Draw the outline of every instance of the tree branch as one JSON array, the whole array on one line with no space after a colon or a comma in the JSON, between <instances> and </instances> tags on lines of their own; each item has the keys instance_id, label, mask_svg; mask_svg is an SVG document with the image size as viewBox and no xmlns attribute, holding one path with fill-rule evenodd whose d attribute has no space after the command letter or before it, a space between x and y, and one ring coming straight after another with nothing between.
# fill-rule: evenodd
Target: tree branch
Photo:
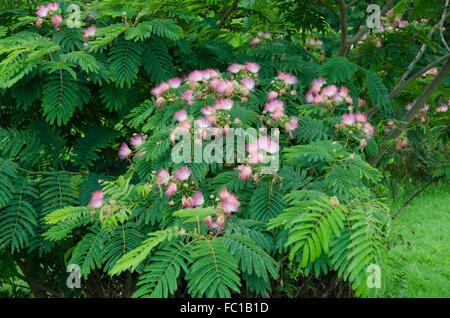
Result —
<instances>
[{"instance_id":1,"label":"tree branch","mask_svg":"<svg viewBox=\"0 0 450 318\"><path fill-rule=\"evenodd\" d=\"M448 53L432 62L417 72L412 75L407 81L392 91L388 96L391 100L392 99L401 91L406 87L413 81L435 66L446 60L450 58L450 53Z\"/></svg>"},{"instance_id":2,"label":"tree branch","mask_svg":"<svg viewBox=\"0 0 450 318\"><path fill-rule=\"evenodd\" d=\"M225 12L223 16L218 25L218 29L221 29L225 23L227 19L233 10L236 8L239 1L240 0L235 0L232 4Z\"/></svg>"},{"instance_id":3,"label":"tree branch","mask_svg":"<svg viewBox=\"0 0 450 318\"><path fill-rule=\"evenodd\" d=\"M403 130L414 118L417 113L422 109L424 104L430 97L435 90L436 90L450 70L450 59L447 59L446 63L425 90L416 101L412 107L404 116L397 127L385 138L385 142L384 146L380 149L378 154L373 156L368 159L368 163L375 167L379 160L383 156L388 147L387 148L386 142L393 139L397 138L401 134Z\"/></svg>"},{"instance_id":4,"label":"tree branch","mask_svg":"<svg viewBox=\"0 0 450 318\"><path fill-rule=\"evenodd\" d=\"M348 47L348 39L347 41L348 33L347 17L346 15L347 7L344 0L338 0L340 13L340 21L341 37L340 46L338 54L340 56L345 56L347 55Z\"/></svg>"},{"instance_id":5,"label":"tree branch","mask_svg":"<svg viewBox=\"0 0 450 318\"><path fill-rule=\"evenodd\" d=\"M442 175L434 178L426 184L423 188L416 192L415 193L413 192L402 206L392 218L392 220L394 220L398 217L401 212L416 196L422 192L429 186L433 183L444 177L446 175ZM417 187L416 188L417 190Z\"/></svg>"},{"instance_id":6,"label":"tree branch","mask_svg":"<svg viewBox=\"0 0 450 318\"><path fill-rule=\"evenodd\" d=\"M448 16L447 13L447 9L449 4L449 0L446 0L444 11L440 22L440 33L441 39L444 45L448 52L450 52L450 49L444 37L443 31L444 29L444 23Z\"/></svg>"}]
</instances>

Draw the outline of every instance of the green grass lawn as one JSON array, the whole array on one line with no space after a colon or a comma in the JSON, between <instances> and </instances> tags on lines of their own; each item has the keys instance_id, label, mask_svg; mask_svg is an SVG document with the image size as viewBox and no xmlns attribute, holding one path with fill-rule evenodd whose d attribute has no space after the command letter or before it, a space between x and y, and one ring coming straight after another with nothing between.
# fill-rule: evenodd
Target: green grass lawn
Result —
<instances>
[{"instance_id":1,"label":"green grass lawn","mask_svg":"<svg viewBox=\"0 0 450 318\"><path fill-rule=\"evenodd\" d=\"M392 227L393 233L402 235L405 243L396 245L390 253L400 257L396 259L394 269L402 275L400 280L393 284L392 288L388 291L387 296L394 297L450 297L450 183L440 182L432 185L421 193L403 210L398 218L393 221ZM401 205L405 202L415 185L402 186L403 189L397 195L392 204L392 214L396 213Z\"/></svg>"}]
</instances>

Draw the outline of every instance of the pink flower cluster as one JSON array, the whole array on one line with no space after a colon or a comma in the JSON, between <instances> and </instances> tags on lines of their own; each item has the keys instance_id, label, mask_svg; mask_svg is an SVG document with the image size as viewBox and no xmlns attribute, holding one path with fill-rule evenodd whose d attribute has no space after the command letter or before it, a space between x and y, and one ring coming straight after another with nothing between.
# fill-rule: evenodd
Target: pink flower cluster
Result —
<instances>
[{"instance_id":1,"label":"pink flower cluster","mask_svg":"<svg viewBox=\"0 0 450 318\"><path fill-rule=\"evenodd\" d=\"M92 193L92 196L90 201L89 204L92 208L90 212L91 215L94 215L97 209L101 208L100 211L103 215L107 215L113 213L111 212L116 211L120 208L117 205L115 200L109 200L109 204L105 205L105 200L103 191L99 190Z\"/></svg>"},{"instance_id":2,"label":"pink flower cluster","mask_svg":"<svg viewBox=\"0 0 450 318\"><path fill-rule=\"evenodd\" d=\"M42 18L49 17L51 21L55 28L58 28L63 20L60 14L58 14L59 5L56 1L55 3L50 3L46 6L42 5L41 4L39 8L36 12L36 14L39 18L36 22L35 26L37 27L35 28L40 28L43 22Z\"/></svg>"},{"instance_id":3,"label":"pink flower cluster","mask_svg":"<svg viewBox=\"0 0 450 318\"><path fill-rule=\"evenodd\" d=\"M144 142L146 138L146 136L142 136L141 134L135 134L130 138L130 142L131 146L134 150L140 147ZM127 143L124 142L120 147L118 153L119 158L122 159L127 159L129 160L132 154L132 151L127 144ZM138 155L139 158L143 156L146 152L144 151L145 152L140 152Z\"/></svg>"},{"instance_id":4,"label":"pink flower cluster","mask_svg":"<svg viewBox=\"0 0 450 318\"><path fill-rule=\"evenodd\" d=\"M395 147L396 151L401 151L404 147L405 149L408 143L408 139L406 137L402 139L400 138L395 139Z\"/></svg>"},{"instance_id":5,"label":"pink flower cluster","mask_svg":"<svg viewBox=\"0 0 450 318\"><path fill-rule=\"evenodd\" d=\"M364 148L367 144L367 140L365 139L370 139L375 133L375 127L370 124L367 120L367 116L363 113L357 112L356 114L350 113L342 115L341 119L341 123L339 126L342 128L346 127L347 128L352 128L364 134L365 136L361 141L360 148Z\"/></svg>"},{"instance_id":6,"label":"pink flower cluster","mask_svg":"<svg viewBox=\"0 0 450 318\"><path fill-rule=\"evenodd\" d=\"M425 123L427 120L427 113L430 108L430 106L429 104L425 104L423 108L419 111L419 113L415 115L415 117L417 120L418 118L421 123ZM412 103L410 103L405 106L405 108L408 112L412 108L415 102L415 101Z\"/></svg>"},{"instance_id":7,"label":"pink flower cluster","mask_svg":"<svg viewBox=\"0 0 450 318\"><path fill-rule=\"evenodd\" d=\"M185 108L175 113L174 119L179 125L170 133L170 139L173 144L178 136L189 133L189 130L193 124L202 130L202 139L206 140L206 128L217 128L226 133L226 126L230 124L226 122L227 112L231 110L235 102L234 97L238 98L245 103L250 92L254 90L257 84L258 74L260 67L257 63L248 62L244 64L239 64L235 63L229 66L228 70L232 75L231 79L226 79L219 71L212 69L200 70L196 70L190 73L185 79L179 78L173 78L165 82L161 83L151 90L151 94L156 98L156 106L161 106L167 101L173 102L179 100L186 102L187 106L191 106L195 100L205 99L212 96L216 100L214 104L202 108L200 112L205 116L194 121L189 115ZM180 91L179 87L188 87Z\"/></svg>"},{"instance_id":8,"label":"pink flower cluster","mask_svg":"<svg viewBox=\"0 0 450 318\"><path fill-rule=\"evenodd\" d=\"M430 69L424 73L422 75L423 78L427 76L432 76L432 77L436 76L438 72L437 68L434 67Z\"/></svg>"},{"instance_id":9,"label":"pink flower cluster","mask_svg":"<svg viewBox=\"0 0 450 318\"><path fill-rule=\"evenodd\" d=\"M441 105L443 106L439 106L436 110L436 112L447 112L449 106L447 105ZM449 104L450 106L450 102L449 100Z\"/></svg>"},{"instance_id":10,"label":"pink flower cluster","mask_svg":"<svg viewBox=\"0 0 450 318\"><path fill-rule=\"evenodd\" d=\"M84 30L84 32L83 39L87 40L90 37L94 36L96 33L96 27L92 26Z\"/></svg>"},{"instance_id":11,"label":"pink flower cluster","mask_svg":"<svg viewBox=\"0 0 450 318\"><path fill-rule=\"evenodd\" d=\"M310 38L307 43L307 46L313 48L321 48L323 44L323 43L320 39L316 39Z\"/></svg>"},{"instance_id":12,"label":"pink flower cluster","mask_svg":"<svg viewBox=\"0 0 450 318\"><path fill-rule=\"evenodd\" d=\"M387 30L393 30L396 28L406 28L408 24L408 21L402 19L402 15L396 14L395 18L394 16L392 8L391 10L387 12L387 16L382 18L384 19L382 20L388 21L383 25L381 25L378 30L379 32L383 32Z\"/></svg>"},{"instance_id":13,"label":"pink flower cluster","mask_svg":"<svg viewBox=\"0 0 450 318\"><path fill-rule=\"evenodd\" d=\"M249 155L249 163L254 164L262 163L264 160L264 156L268 153L272 154L277 153L280 149L279 144L274 141L268 136L263 136L248 144L247 145L246 149Z\"/></svg>"},{"instance_id":14,"label":"pink flower cluster","mask_svg":"<svg viewBox=\"0 0 450 318\"><path fill-rule=\"evenodd\" d=\"M387 14L387 16L382 18L385 22L385 23L378 28L378 33L382 33L386 31L402 29L400 28L406 28L408 24L408 21L402 19L402 16L397 14L394 19L393 15L393 11L391 9ZM380 37L376 37L370 39L375 45L375 46L379 48L383 46L382 38ZM363 42L368 38L368 34L366 32L361 38L358 42L358 43L362 43Z\"/></svg>"},{"instance_id":15,"label":"pink flower cluster","mask_svg":"<svg viewBox=\"0 0 450 318\"><path fill-rule=\"evenodd\" d=\"M258 32L256 36L252 38L251 42L250 40L250 45L255 46L260 43L270 39L272 39L272 34L268 32Z\"/></svg>"},{"instance_id":16,"label":"pink flower cluster","mask_svg":"<svg viewBox=\"0 0 450 318\"><path fill-rule=\"evenodd\" d=\"M104 202L104 199L103 192L99 190L100 191L95 191L92 195L91 199L89 203L93 209L94 209L98 208L102 206Z\"/></svg>"},{"instance_id":17,"label":"pink flower cluster","mask_svg":"<svg viewBox=\"0 0 450 318\"><path fill-rule=\"evenodd\" d=\"M183 196L182 201L182 208L192 208L197 207L203 205L204 201L204 198L202 193L200 192L195 192L192 196L188 197L187 198Z\"/></svg>"},{"instance_id":18,"label":"pink flower cluster","mask_svg":"<svg viewBox=\"0 0 450 318\"><path fill-rule=\"evenodd\" d=\"M316 78L311 83L311 89L305 93L305 98L307 103L318 104L335 105L339 105L346 102L353 105L353 101L349 94L349 90L345 87L341 87L340 89L335 85L323 86L326 84L326 80L323 78Z\"/></svg>"},{"instance_id":19,"label":"pink flower cluster","mask_svg":"<svg viewBox=\"0 0 450 318\"><path fill-rule=\"evenodd\" d=\"M203 219L203 222L206 223L209 229L219 232L223 231L226 218L229 218L233 215L231 214L239 211L241 206L237 196L236 196L231 193L229 193L225 186L219 194L219 199L220 203L216 210L216 214L212 216L211 215Z\"/></svg>"},{"instance_id":20,"label":"pink flower cluster","mask_svg":"<svg viewBox=\"0 0 450 318\"><path fill-rule=\"evenodd\" d=\"M166 196L171 197L176 193L179 186L185 186L184 182L188 181L188 180L191 175L191 171L188 166L184 166L179 169L173 172L172 177L167 169L163 169L158 172L156 179L155 185L168 185L165 192ZM198 196L195 201L196 203L200 202Z\"/></svg>"}]
</instances>

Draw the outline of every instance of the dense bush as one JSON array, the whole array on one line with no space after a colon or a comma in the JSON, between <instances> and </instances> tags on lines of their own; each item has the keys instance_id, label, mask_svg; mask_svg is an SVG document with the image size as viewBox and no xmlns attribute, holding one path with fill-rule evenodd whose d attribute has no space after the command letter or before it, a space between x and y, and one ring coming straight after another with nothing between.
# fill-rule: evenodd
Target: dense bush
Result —
<instances>
[{"instance_id":1,"label":"dense bush","mask_svg":"<svg viewBox=\"0 0 450 318\"><path fill-rule=\"evenodd\" d=\"M1 11L0 42L0 236L1 278L19 278L28 284L34 296L161 297L177 296L228 297L237 294L257 296L295 296L299 278L320 277L350 286L356 296L379 296L385 289L385 277L389 276L390 213L385 201L387 190L384 184L386 169L405 161L430 177L445 175L448 168L448 130L449 62L437 28L424 21L409 23L397 13L418 19L417 12L428 1L400 1L393 10L393 1L383 1L383 33L365 32L354 40L331 12L340 8L334 1L291 6L288 1L261 2L253 7L211 0L202 8L199 1L135 1L125 4L111 0L81 4L81 28L71 27L67 2L32 7L37 16L29 15L28 8ZM223 158L228 151L235 155L233 162L175 162L173 151L188 135L195 141L186 148L194 151L186 156L194 160L195 144L214 151L215 158ZM216 146L217 136L249 128L277 131L257 139L247 135L245 150ZM419 69L406 86L399 80L421 44L434 46L424 65L420 57L409 71ZM67 264L78 264L83 278L81 290L66 288ZM367 283L372 263L382 268L382 288L370 288ZM356 24L364 15L366 5L363 1L347 12L349 24ZM434 23L441 22L442 5L432 5L426 15ZM269 170L265 158L280 164L277 170ZM419 33L418 44L407 39ZM341 27L340 39L331 29ZM248 35L241 34L246 26L252 26ZM235 19L227 16L236 9Z\"/></svg>"}]
</instances>

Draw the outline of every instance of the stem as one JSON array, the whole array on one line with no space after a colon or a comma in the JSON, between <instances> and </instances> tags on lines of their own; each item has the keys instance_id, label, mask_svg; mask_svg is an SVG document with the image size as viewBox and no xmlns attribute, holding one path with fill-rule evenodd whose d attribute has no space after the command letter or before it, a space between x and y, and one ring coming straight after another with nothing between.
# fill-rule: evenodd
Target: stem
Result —
<instances>
[{"instance_id":1,"label":"stem","mask_svg":"<svg viewBox=\"0 0 450 318\"><path fill-rule=\"evenodd\" d=\"M225 12L223 16L218 25L218 29L221 29L225 23L227 19L233 10L236 8L239 1L240 0L235 0L232 4Z\"/></svg>"},{"instance_id":2,"label":"stem","mask_svg":"<svg viewBox=\"0 0 450 318\"><path fill-rule=\"evenodd\" d=\"M392 218L392 220L394 220L398 217L401 212L416 196L422 192L429 186L433 183L439 180L445 176L446 175L442 175L434 178L427 183L424 187L415 193L412 193L406 201L402 206ZM417 187L416 188L417 190Z\"/></svg>"},{"instance_id":3,"label":"stem","mask_svg":"<svg viewBox=\"0 0 450 318\"><path fill-rule=\"evenodd\" d=\"M24 169L20 167L16 167L16 169L24 172L28 174L46 174L50 175L59 174L80 175L82 175L87 176L88 174L81 172L60 171L51 172L41 171L31 171Z\"/></svg>"}]
</instances>

